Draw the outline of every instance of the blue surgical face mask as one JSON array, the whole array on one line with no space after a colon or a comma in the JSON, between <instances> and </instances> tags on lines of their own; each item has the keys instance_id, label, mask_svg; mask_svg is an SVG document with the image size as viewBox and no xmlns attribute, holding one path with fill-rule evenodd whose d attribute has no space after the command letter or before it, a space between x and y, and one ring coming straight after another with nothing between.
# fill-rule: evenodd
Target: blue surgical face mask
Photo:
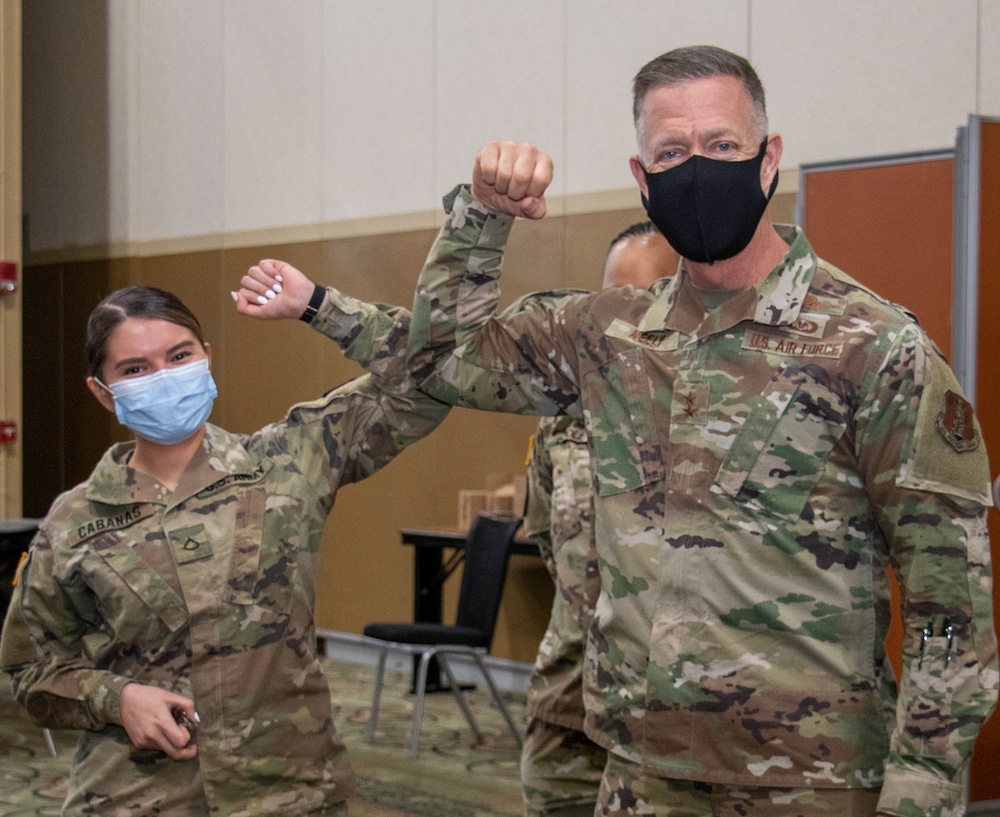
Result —
<instances>
[{"instance_id":1,"label":"blue surgical face mask","mask_svg":"<svg viewBox=\"0 0 1000 817\"><path fill-rule=\"evenodd\" d=\"M175 444L190 438L204 423L210 414L213 402L218 393L206 358L180 366L161 369L151 374L117 381L106 387L99 381L114 397L116 415L119 421L143 439L162 444Z\"/></svg>"}]
</instances>

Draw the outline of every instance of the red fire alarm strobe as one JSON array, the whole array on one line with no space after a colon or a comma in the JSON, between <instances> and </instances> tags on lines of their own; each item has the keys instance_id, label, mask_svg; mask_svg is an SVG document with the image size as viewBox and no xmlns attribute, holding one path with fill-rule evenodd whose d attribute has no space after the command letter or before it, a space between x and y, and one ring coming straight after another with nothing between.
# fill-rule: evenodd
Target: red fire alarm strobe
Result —
<instances>
[{"instance_id":1,"label":"red fire alarm strobe","mask_svg":"<svg viewBox=\"0 0 1000 817\"><path fill-rule=\"evenodd\" d=\"M5 444L17 442L17 424L15 420L4 419L0 421L0 444Z\"/></svg>"},{"instance_id":2,"label":"red fire alarm strobe","mask_svg":"<svg viewBox=\"0 0 1000 817\"><path fill-rule=\"evenodd\" d=\"M16 289L18 266L16 262L0 262L0 296L13 292Z\"/></svg>"}]
</instances>

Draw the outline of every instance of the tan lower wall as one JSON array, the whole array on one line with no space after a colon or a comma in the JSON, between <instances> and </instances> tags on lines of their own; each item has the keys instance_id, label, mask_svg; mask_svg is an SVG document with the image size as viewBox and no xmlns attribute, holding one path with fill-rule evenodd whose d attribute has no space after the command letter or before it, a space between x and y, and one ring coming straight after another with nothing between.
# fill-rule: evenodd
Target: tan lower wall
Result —
<instances>
[{"instance_id":1,"label":"tan lower wall","mask_svg":"<svg viewBox=\"0 0 1000 817\"><path fill-rule=\"evenodd\" d=\"M297 265L320 283L330 283L362 299L410 306L416 278L435 235L433 229L393 234L125 259L39 265L25 269L25 502L27 515L42 515L58 492L86 478L102 451L115 439L127 437L84 388L83 330L89 310L112 289L132 283L153 284L177 292L199 316L213 351L213 368L221 391L211 421L234 431L251 431L283 416L290 404L314 397L361 371L342 357L335 346L297 322L261 323L237 315L229 294L249 265L264 257L278 257ZM328 523L318 583L317 626L358 634L367 622L412 618L412 551L400 543L399 528L456 524L458 490L482 487L491 473L522 473L534 419L456 409L433 435L410 448L386 469L362 483L344 487ZM599 286L607 244L621 229L645 217L639 208L517 223L509 244L503 282L503 305L526 292L555 288ZM540 558L513 557L493 651L510 659L532 662L547 622L553 588ZM455 579L446 593L445 621L454 615ZM776 201L777 217L788 220L794 201Z\"/></svg>"}]
</instances>

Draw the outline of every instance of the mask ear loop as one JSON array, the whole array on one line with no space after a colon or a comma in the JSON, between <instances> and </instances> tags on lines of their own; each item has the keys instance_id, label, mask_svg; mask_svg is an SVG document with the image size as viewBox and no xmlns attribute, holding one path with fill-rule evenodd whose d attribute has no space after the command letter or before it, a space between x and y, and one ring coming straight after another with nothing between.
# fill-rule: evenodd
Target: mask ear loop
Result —
<instances>
[{"instance_id":1,"label":"mask ear loop","mask_svg":"<svg viewBox=\"0 0 1000 817\"><path fill-rule=\"evenodd\" d=\"M779 172L778 168L775 168L775 174L767 194L768 203L772 198L778 185L779 176ZM758 155L761 159L763 163L763 158L769 143L769 136L765 136L762 142Z\"/></svg>"},{"instance_id":2,"label":"mask ear loop","mask_svg":"<svg viewBox=\"0 0 1000 817\"><path fill-rule=\"evenodd\" d=\"M112 402L112 406L109 410L113 411L117 415L117 408L118 410L117 400L114 393L109 386L104 383L99 377L92 377L92 380L100 386L109 396Z\"/></svg>"}]
</instances>

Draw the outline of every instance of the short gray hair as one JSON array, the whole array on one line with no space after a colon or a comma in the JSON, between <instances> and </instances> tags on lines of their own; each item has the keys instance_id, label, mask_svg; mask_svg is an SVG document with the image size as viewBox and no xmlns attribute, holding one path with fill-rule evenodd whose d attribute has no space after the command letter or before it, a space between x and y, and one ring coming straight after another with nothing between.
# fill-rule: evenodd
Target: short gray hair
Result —
<instances>
[{"instance_id":1,"label":"short gray hair","mask_svg":"<svg viewBox=\"0 0 1000 817\"><path fill-rule=\"evenodd\" d=\"M659 87L674 85L697 79L726 76L738 79L743 85L751 105L754 124L761 139L767 135L768 128L764 89L755 69L745 58L716 46L701 45L678 48L656 57L640 69L633 81L633 114L635 126L639 128L644 98L649 91Z\"/></svg>"}]
</instances>

